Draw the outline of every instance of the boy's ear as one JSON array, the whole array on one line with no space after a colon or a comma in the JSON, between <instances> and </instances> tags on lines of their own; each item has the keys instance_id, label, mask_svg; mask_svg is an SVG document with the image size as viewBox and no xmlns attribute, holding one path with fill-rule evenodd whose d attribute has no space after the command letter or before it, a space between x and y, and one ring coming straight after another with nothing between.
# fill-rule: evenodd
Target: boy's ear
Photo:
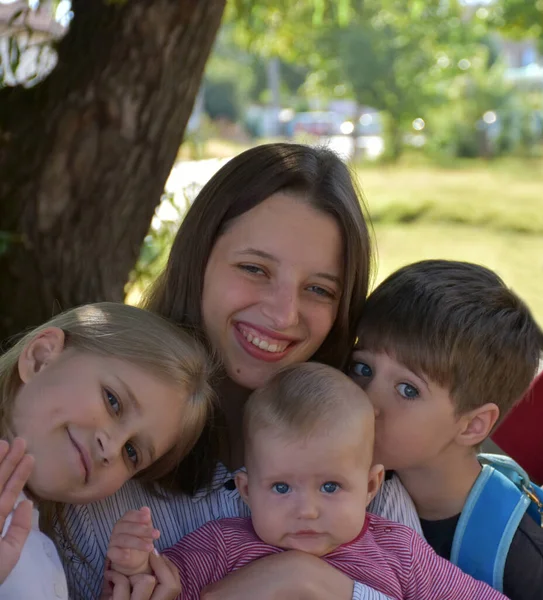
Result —
<instances>
[{"instance_id":1,"label":"boy's ear","mask_svg":"<svg viewBox=\"0 0 543 600\"><path fill-rule=\"evenodd\" d=\"M499 407L493 403L488 403L461 416L463 424L458 434L456 440L460 445L468 447L479 445L489 436L500 415Z\"/></svg>"},{"instance_id":2,"label":"boy's ear","mask_svg":"<svg viewBox=\"0 0 543 600\"><path fill-rule=\"evenodd\" d=\"M246 504L250 507L248 489L248 474L244 471L239 471L235 476L235 480L236 486L242 498Z\"/></svg>"},{"instance_id":3,"label":"boy's ear","mask_svg":"<svg viewBox=\"0 0 543 600\"><path fill-rule=\"evenodd\" d=\"M27 383L48 365L58 358L64 349L65 341L65 335L62 329L55 327L51 327L41 331L26 344L18 360L18 372L22 383Z\"/></svg>"},{"instance_id":4,"label":"boy's ear","mask_svg":"<svg viewBox=\"0 0 543 600\"><path fill-rule=\"evenodd\" d=\"M384 466L380 464L377 464L372 466L369 472L368 477L368 491L367 495L366 508L376 495L382 484L384 477L385 471Z\"/></svg>"}]
</instances>

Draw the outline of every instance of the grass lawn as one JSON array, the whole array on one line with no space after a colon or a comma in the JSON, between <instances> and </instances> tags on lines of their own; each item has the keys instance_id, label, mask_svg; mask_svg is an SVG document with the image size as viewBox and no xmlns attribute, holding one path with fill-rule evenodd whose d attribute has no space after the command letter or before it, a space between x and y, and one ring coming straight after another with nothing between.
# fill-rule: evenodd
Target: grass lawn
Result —
<instances>
[{"instance_id":1,"label":"grass lawn","mask_svg":"<svg viewBox=\"0 0 543 600\"><path fill-rule=\"evenodd\" d=\"M478 262L495 270L530 306L539 323L543 326L543 161L532 160L526 161L510 159L491 163L477 162L459 163L452 168L446 169L418 162L396 166L364 166L357 171L374 224L378 253L377 283L395 269L407 263L426 258L446 258Z\"/></svg>"}]
</instances>

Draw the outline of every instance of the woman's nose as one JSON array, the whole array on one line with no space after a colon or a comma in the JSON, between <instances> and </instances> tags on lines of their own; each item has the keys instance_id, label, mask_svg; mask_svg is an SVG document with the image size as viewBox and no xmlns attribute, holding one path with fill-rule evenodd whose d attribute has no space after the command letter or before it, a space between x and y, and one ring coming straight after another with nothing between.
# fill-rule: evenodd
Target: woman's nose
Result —
<instances>
[{"instance_id":1,"label":"woman's nose","mask_svg":"<svg viewBox=\"0 0 543 600\"><path fill-rule=\"evenodd\" d=\"M299 301L297 291L292 289L276 289L270 293L262 304L262 314L270 321L273 328L282 332L299 324Z\"/></svg>"}]
</instances>

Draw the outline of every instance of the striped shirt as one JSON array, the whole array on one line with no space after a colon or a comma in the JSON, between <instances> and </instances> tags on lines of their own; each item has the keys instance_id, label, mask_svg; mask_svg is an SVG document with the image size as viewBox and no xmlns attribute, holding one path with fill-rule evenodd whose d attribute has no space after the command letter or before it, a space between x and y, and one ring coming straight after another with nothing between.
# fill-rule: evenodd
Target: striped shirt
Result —
<instances>
[{"instance_id":1,"label":"striped shirt","mask_svg":"<svg viewBox=\"0 0 543 600\"><path fill-rule=\"evenodd\" d=\"M145 506L150 508L154 525L162 533L156 544L159 551L172 546L186 535L210 521L227 518L249 516L249 511L233 484L233 474L219 463L210 487L191 496L163 492L161 496L152 495L136 480L129 481L117 493L102 501L85 505L66 505L63 514L63 527L56 523L56 541L66 572L71 599L80 600L93 600L99 597L107 548L113 526L127 511ZM413 502L397 478L387 481L370 507L371 512L376 512L390 520L395 520L422 532ZM353 600L385 600L382 595L364 586L355 584Z\"/></svg>"},{"instance_id":2,"label":"striped shirt","mask_svg":"<svg viewBox=\"0 0 543 600\"><path fill-rule=\"evenodd\" d=\"M504 596L486 584L467 575L451 563L438 556L422 538L408 527L368 514L362 531L355 540L339 547L323 557L325 561L351 578L366 584L396 600L505 600ZM190 534L164 553L178 567L183 591L178 600L199 600L201 592L206 585L221 580L229 573L265 556L283 551L261 541L254 531L250 519L235 518L209 522L201 528Z\"/></svg>"}]
</instances>

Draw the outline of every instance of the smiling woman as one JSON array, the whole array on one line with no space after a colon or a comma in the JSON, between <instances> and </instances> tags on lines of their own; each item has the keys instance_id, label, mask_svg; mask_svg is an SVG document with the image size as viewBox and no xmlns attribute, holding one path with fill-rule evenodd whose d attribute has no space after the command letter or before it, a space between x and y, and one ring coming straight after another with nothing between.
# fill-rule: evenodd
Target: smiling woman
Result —
<instances>
[{"instance_id":1,"label":"smiling woman","mask_svg":"<svg viewBox=\"0 0 543 600\"><path fill-rule=\"evenodd\" d=\"M57 534L74 597L89 598L98 596L105 555L112 527L129 508L148 505L155 527L162 531L156 545L160 551L211 519L248 514L238 491L231 486L235 473L243 466L242 417L244 404L251 391L266 384L277 371L290 365L311 360L342 368L354 343L355 327L367 293L372 261L372 245L360 198L347 166L330 150L280 142L252 148L226 163L203 188L188 212L176 236L165 271L150 292L146 307L179 323L190 326L222 361L223 371L216 385L220 408L209 422L195 447L167 482L169 491L157 498L132 480L107 501L84 507L66 507L67 538L75 539L84 560L71 549L64 531ZM259 566L243 568L210 595L226 600L257 597L261 600L287 595L346 598L363 598L362 587L327 564L289 555L286 559L276 556L266 560L265 578ZM94 596L81 586L81 581L94 581ZM406 523L415 511L407 504ZM310 583L312 591L300 589Z\"/></svg>"}]
</instances>

